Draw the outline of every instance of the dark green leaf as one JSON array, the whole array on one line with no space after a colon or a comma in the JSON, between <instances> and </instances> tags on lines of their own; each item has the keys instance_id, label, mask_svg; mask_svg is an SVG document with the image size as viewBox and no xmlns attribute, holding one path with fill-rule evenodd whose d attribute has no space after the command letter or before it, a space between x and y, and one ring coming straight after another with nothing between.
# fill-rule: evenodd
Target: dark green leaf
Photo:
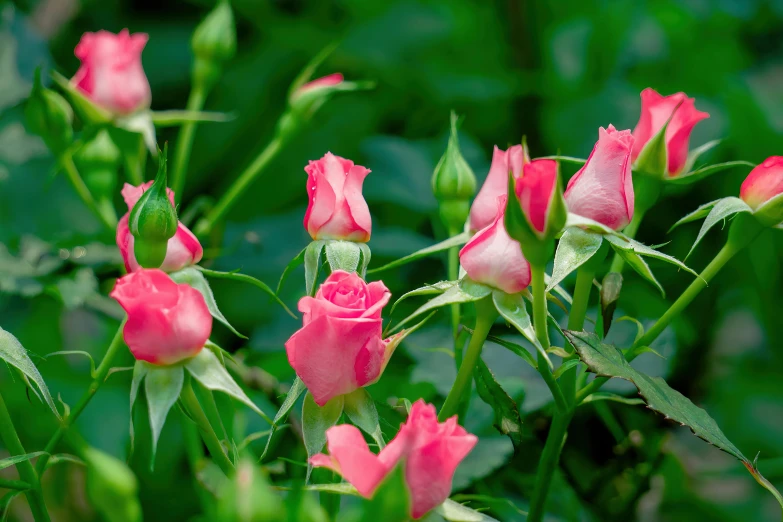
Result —
<instances>
[{"instance_id":1,"label":"dark green leaf","mask_svg":"<svg viewBox=\"0 0 783 522\"><path fill-rule=\"evenodd\" d=\"M450 287L439 296L429 301L420 307L412 314L395 326L391 331L396 331L413 319L427 312L450 304L476 301L487 296L492 292L491 288L472 281L469 278L465 277L456 285Z\"/></svg>"},{"instance_id":2,"label":"dark green leaf","mask_svg":"<svg viewBox=\"0 0 783 522\"><path fill-rule=\"evenodd\" d=\"M188 267L168 275L177 283L185 283L199 291L203 296L210 312L212 316L227 327L236 335L243 339L248 338L236 330L228 321L219 309L210 286L201 271L193 267Z\"/></svg>"},{"instance_id":3,"label":"dark green leaf","mask_svg":"<svg viewBox=\"0 0 783 522\"><path fill-rule=\"evenodd\" d=\"M689 257L699 243L710 229L718 223L731 216L738 213L745 212L751 213L752 209L742 200L736 197L726 197L714 203L705 220L686 258Z\"/></svg>"},{"instance_id":4,"label":"dark green leaf","mask_svg":"<svg viewBox=\"0 0 783 522\"><path fill-rule=\"evenodd\" d=\"M400 302L410 297L422 295L442 294L443 293L450 288L458 284L458 281L443 281L429 285L410 291L402 295L391 307L390 314L393 314L396 307Z\"/></svg>"},{"instance_id":5,"label":"dark green leaf","mask_svg":"<svg viewBox=\"0 0 783 522\"><path fill-rule=\"evenodd\" d=\"M297 375L291 387L288 391L282 405L274 417L271 430L263 452L259 459L262 460L267 454L272 437L279 426L279 424L285 420L293 407L300 396L306 389L305 385Z\"/></svg>"},{"instance_id":6,"label":"dark green leaf","mask_svg":"<svg viewBox=\"0 0 783 522\"><path fill-rule=\"evenodd\" d=\"M40 373L19 341L10 333L0 328L0 358L23 373L24 375L35 383L43 396L43 399L59 420L60 416L52 397Z\"/></svg>"},{"instance_id":7,"label":"dark green leaf","mask_svg":"<svg viewBox=\"0 0 783 522\"><path fill-rule=\"evenodd\" d=\"M216 112L177 110L165 110L163 111L151 111L151 117L153 124L159 127L165 127L178 126L188 122L227 122L236 119L235 114Z\"/></svg>"},{"instance_id":8,"label":"dark green leaf","mask_svg":"<svg viewBox=\"0 0 783 522\"><path fill-rule=\"evenodd\" d=\"M338 421L343 412L344 403L343 396L339 396L332 399L322 407L318 406L309 392L305 396L303 405L302 418L302 429L304 442L308 458L308 480L312 467L309 463L309 458L321 452L326 444L326 430L335 425Z\"/></svg>"},{"instance_id":9,"label":"dark green leaf","mask_svg":"<svg viewBox=\"0 0 783 522\"><path fill-rule=\"evenodd\" d=\"M46 452L40 451L22 455L14 456L5 458L0 460L0 469L4 469L24 461L27 461L42 455L46 454Z\"/></svg>"},{"instance_id":10,"label":"dark green leaf","mask_svg":"<svg viewBox=\"0 0 783 522\"><path fill-rule=\"evenodd\" d=\"M405 481L404 468L404 463L401 463L384 479L374 494L372 499L364 502L363 516L360 522L405 522L410 520L411 506L410 494Z\"/></svg>"},{"instance_id":11,"label":"dark green leaf","mask_svg":"<svg viewBox=\"0 0 783 522\"><path fill-rule=\"evenodd\" d=\"M547 354L544 350L537 338L531 318L526 308L524 298L521 293L512 295L499 291L493 291L493 301L498 312L505 319L531 343L546 360L551 369L553 366Z\"/></svg>"},{"instance_id":12,"label":"dark green leaf","mask_svg":"<svg viewBox=\"0 0 783 522\"><path fill-rule=\"evenodd\" d=\"M617 272L609 272L604 278L602 282L600 294L600 299L602 331L602 337L606 336L611 326L614 312L617 306L621 291L623 282L622 274Z\"/></svg>"},{"instance_id":13,"label":"dark green leaf","mask_svg":"<svg viewBox=\"0 0 783 522\"><path fill-rule=\"evenodd\" d=\"M494 426L501 433L509 437L516 452L522 445L522 420L517 405L513 399L499 384L491 371L480 357L474 370L474 376L478 393L482 400L494 410Z\"/></svg>"},{"instance_id":14,"label":"dark green leaf","mask_svg":"<svg viewBox=\"0 0 783 522\"><path fill-rule=\"evenodd\" d=\"M305 253L306 249L303 249L288 263L283 272L277 285L276 294L279 295L285 282L287 278L293 270L304 263Z\"/></svg>"},{"instance_id":15,"label":"dark green leaf","mask_svg":"<svg viewBox=\"0 0 783 522\"><path fill-rule=\"evenodd\" d=\"M534 357L523 347L517 344L492 335L488 335L487 340L497 344L505 348L519 356L535 369L538 369L538 364ZM471 334L474 332L470 329L466 328Z\"/></svg>"},{"instance_id":16,"label":"dark green leaf","mask_svg":"<svg viewBox=\"0 0 783 522\"><path fill-rule=\"evenodd\" d=\"M728 162L704 166L698 169L688 172L685 174L672 177L668 177L664 180L669 183L681 185L693 183L701 180L713 174L735 167L743 166L753 168L755 164L745 161L730 161Z\"/></svg>"},{"instance_id":17,"label":"dark green leaf","mask_svg":"<svg viewBox=\"0 0 783 522\"><path fill-rule=\"evenodd\" d=\"M372 398L365 388L360 388L349 394L344 395L344 412L351 422L365 432L370 435L377 444L379 449L383 449L385 443L381 429L377 410L374 402Z\"/></svg>"},{"instance_id":18,"label":"dark green leaf","mask_svg":"<svg viewBox=\"0 0 783 522\"><path fill-rule=\"evenodd\" d=\"M199 266L197 268L208 277L232 280L241 282L248 283L259 288L266 293L285 309L290 316L296 319L297 317L282 301L272 289L265 283L251 276L234 272L222 272L206 269Z\"/></svg>"}]
</instances>

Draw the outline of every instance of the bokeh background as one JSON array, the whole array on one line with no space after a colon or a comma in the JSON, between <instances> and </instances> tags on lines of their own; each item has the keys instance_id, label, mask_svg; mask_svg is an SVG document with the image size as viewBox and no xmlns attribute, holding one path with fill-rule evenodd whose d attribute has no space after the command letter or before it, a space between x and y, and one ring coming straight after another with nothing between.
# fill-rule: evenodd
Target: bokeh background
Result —
<instances>
[{"instance_id":1,"label":"bokeh background","mask_svg":"<svg viewBox=\"0 0 783 522\"><path fill-rule=\"evenodd\" d=\"M462 151L480 179L486 175L493 145L508 146L526 136L534 157L558 153L586 158L601 126L633 128L639 116L639 91L650 86L664 94L685 91L710 118L696 126L691 146L723 138L705 161L747 160L755 163L783 151L783 1L775 0L584 1L466 0L390 1L232 0L238 23L238 50L205 107L234 114L233 121L198 127L182 209L203 196L217 198L270 139L291 81L308 60L333 41L340 44L318 73L343 72L348 80L375 80L375 90L341 95L329 102L259 178L229 215L216 243L207 244L208 266L223 270L239 269L272 284L309 239L301 224L306 204L304 164L331 151L372 169L364 188L373 217L372 268L444 238L429 180L444 146L450 109L464 116L460 131ZM105 296L119 273L113 240L80 204L41 141L23 128L23 104L37 66L71 76L79 65L72 51L84 31L128 29L151 36L142 60L153 91L153 110L184 108L190 86L190 34L212 5L208 2L163 0L4 0L0 2L0 323L32 351L51 390L72 405L89 383L89 360L77 356L42 359L57 350L84 350L100 358L116 328L117 307ZM733 260L656 344L664 359L647 354L637 361L646 372L665 376L670 384L708 410L732 441L751 459L759 451L759 468L769 479L783 488L783 347L780 342L782 233L769 231ZM573 423L551 499L552 521L779 521L779 508L734 459L641 408L608 402L608 407L583 406ZM548 392L536 374L502 348L488 342L483 358L523 409L525 445L515 455L509 441L493 429L491 409L474 396L467 428L481 436L481 443L458 471L454 491L507 498L524 510L549 421ZM215 340L264 370L261 381L292 381L282 344L298 325L254 288L219 282L212 285L225 316L251 339L245 342L216 325ZM400 347L382 381L369 390L382 403L402 397L440 402L455 376L446 312ZM164 429L154 472L142 442L130 462L140 479L146 521L190 520L201 512L185 455L179 416L173 415ZM669 192L646 217L638 238L682 259L697 235L698 223L667 233L672 223L704 202L737 193L748 169L742 166ZM79 432L91 444L123 458L128 455L128 372L113 374L78 423ZM616 315L653 319L690 283L692 275L652 262L667 298L629 271ZM42 448L54 428L54 419L10 372L1 370L0 387L29 450ZM44 477L54 520L99 520L85 497L82 468L68 464L55 467ZM379 274L397 297L410 289L445 278L445 260L437 257ZM726 234L717 226L687 262L701 270L721 246ZM293 307L303 291L301 268L287 282L282 297ZM610 340L628 346L636 326L621 322L613 325ZM279 452L304 461L297 439L288 433L279 443ZM502 520L525 520L513 506L495 502L490 513ZM277 394L261 389L252 398L271 412L279 405ZM11 505L9 520L29 520L22 498ZM264 427L255 419L243 416L246 434ZM280 461L273 461L273 478L291 475ZM177 141L176 129L161 130L158 141ZM514 337L499 323L494 334ZM399 419L383 427L391 436Z\"/></svg>"}]
</instances>

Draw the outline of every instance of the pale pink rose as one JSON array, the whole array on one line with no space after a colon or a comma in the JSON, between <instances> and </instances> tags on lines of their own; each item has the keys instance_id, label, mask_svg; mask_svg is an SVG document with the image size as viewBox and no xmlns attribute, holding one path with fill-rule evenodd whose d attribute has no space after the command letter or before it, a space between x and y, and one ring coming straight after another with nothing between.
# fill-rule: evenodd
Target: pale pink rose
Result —
<instances>
[{"instance_id":1,"label":"pale pink rose","mask_svg":"<svg viewBox=\"0 0 783 522\"><path fill-rule=\"evenodd\" d=\"M709 117L708 113L700 111L695 108L695 100L681 92L667 96L662 96L650 87L641 92L641 113L639 121L633 132L634 139L632 161L635 161L648 141L660 131L666 122L671 116L671 120L666 130L665 139L668 156L668 175L672 177L680 174L685 166L689 151L689 139L694 126L700 121Z\"/></svg>"},{"instance_id":2,"label":"pale pink rose","mask_svg":"<svg viewBox=\"0 0 783 522\"><path fill-rule=\"evenodd\" d=\"M199 262L203 255L203 249L195 235L184 225L179 221L175 235L168 241L167 246L166 256L160 269L169 272L177 271ZM116 236L116 242L121 252L127 272L138 271L141 267L136 260L134 252L134 238L129 229L128 223L130 212L145 191L151 187L153 180L139 186L134 186L126 183L121 191L129 211L121 218L118 224ZM174 207L174 194L171 189L167 189L167 194Z\"/></svg>"},{"instance_id":3,"label":"pale pink rose","mask_svg":"<svg viewBox=\"0 0 783 522\"><path fill-rule=\"evenodd\" d=\"M297 90L297 94L301 94L309 90L324 87L329 87L337 85L344 81L344 76L340 73L334 73L329 75L316 79L304 84Z\"/></svg>"},{"instance_id":4,"label":"pale pink rose","mask_svg":"<svg viewBox=\"0 0 783 522\"><path fill-rule=\"evenodd\" d=\"M382 282L365 283L357 274L338 270L332 273L320 287L315 297L302 297L297 308L303 313L303 325L285 344L289 362L311 393L316 403L322 406L334 397L346 394L377 381L385 368L396 344L390 339L383 340L381 312L392 295Z\"/></svg>"},{"instance_id":5,"label":"pale pink rose","mask_svg":"<svg viewBox=\"0 0 783 522\"><path fill-rule=\"evenodd\" d=\"M139 33L131 35L125 28L117 35L103 30L95 33L85 33L76 47L74 53L81 61L81 66L71 81L81 91L95 104L115 114L126 114L150 107L151 90L141 62L141 54L148 39L148 34Z\"/></svg>"},{"instance_id":6,"label":"pale pink rose","mask_svg":"<svg viewBox=\"0 0 783 522\"><path fill-rule=\"evenodd\" d=\"M442 423L438 422L435 407L420 400L413 404L409 417L396 436L377 456L372 453L358 428L351 425L334 426L326 431L329 456L320 453L309 460L315 467L326 467L340 474L364 497L371 497L382 480L403 460L405 468L405 481L411 494L413 518L419 518L445 501L450 494L454 472L459 464L478 442L477 437L468 433L458 424L456 415Z\"/></svg>"},{"instance_id":7,"label":"pale pink rose","mask_svg":"<svg viewBox=\"0 0 783 522\"><path fill-rule=\"evenodd\" d=\"M368 206L362 194L363 181L371 171L361 166L355 164L351 161L329 153L318 161L310 161L305 170L308 174L307 191L309 195L309 204L304 220L304 226L313 239L338 239L359 242L369 242L371 231L371 219Z\"/></svg>"},{"instance_id":8,"label":"pale pink rose","mask_svg":"<svg viewBox=\"0 0 783 522\"><path fill-rule=\"evenodd\" d=\"M782 193L783 193L783 156L771 156L751 171L741 185L740 194L740 198L752 208L755 210L770 199Z\"/></svg>"},{"instance_id":9,"label":"pale pink rose","mask_svg":"<svg viewBox=\"0 0 783 522\"><path fill-rule=\"evenodd\" d=\"M556 186L558 166L555 160L538 159L524 165L522 177L517 180L515 188L517 199L519 200L522 211L532 226L539 232L544 232L545 230Z\"/></svg>"},{"instance_id":10,"label":"pale pink rose","mask_svg":"<svg viewBox=\"0 0 783 522\"><path fill-rule=\"evenodd\" d=\"M485 228L495 219L497 207L497 197L508 194L508 176L511 171L516 180L521 176L524 163L530 162L530 158L526 157L524 149L521 145L515 145L505 151L495 146L491 166L486 179L475 199L470 209L470 230L475 231Z\"/></svg>"},{"instance_id":11,"label":"pale pink rose","mask_svg":"<svg viewBox=\"0 0 783 522\"><path fill-rule=\"evenodd\" d=\"M612 124L607 129L599 128L599 138L585 164L569 181L564 196L569 211L603 224L615 230L623 229L632 220L634 209L634 197L630 158L634 140L630 130L617 131Z\"/></svg>"},{"instance_id":12,"label":"pale pink rose","mask_svg":"<svg viewBox=\"0 0 783 522\"><path fill-rule=\"evenodd\" d=\"M497 197L496 206L496 214L493 221L486 227L475 234L459 253L460 263L470 278L474 281L497 288L509 294L518 293L529 285L531 278L530 265L523 255L519 243L509 236L505 228L504 220L507 196Z\"/></svg>"},{"instance_id":13,"label":"pale pink rose","mask_svg":"<svg viewBox=\"0 0 783 522\"><path fill-rule=\"evenodd\" d=\"M119 302L127 314L128 318L123 330L123 338L135 358L156 365L170 365L194 356L199 353L210 336L212 324L212 318L202 294L187 284L177 284L164 272L158 269L141 269L119 279L110 295Z\"/></svg>"}]
</instances>

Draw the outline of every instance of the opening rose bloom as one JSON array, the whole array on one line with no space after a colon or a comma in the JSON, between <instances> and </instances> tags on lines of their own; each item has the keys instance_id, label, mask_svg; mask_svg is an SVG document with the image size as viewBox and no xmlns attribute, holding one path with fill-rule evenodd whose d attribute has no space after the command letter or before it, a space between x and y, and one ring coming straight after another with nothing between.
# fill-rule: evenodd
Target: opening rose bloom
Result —
<instances>
[{"instance_id":1,"label":"opening rose bloom","mask_svg":"<svg viewBox=\"0 0 783 522\"><path fill-rule=\"evenodd\" d=\"M156 269L143 269L120 278L110 294L126 311L128 318L123 330L123 338L135 358L156 365L171 365L198 354L210 336L212 325L212 318L202 294L187 284L177 284L163 271Z\"/></svg>"},{"instance_id":2,"label":"opening rose bloom","mask_svg":"<svg viewBox=\"0 0 783 522\"><path fill-rule=\"evenodd\" d=\"M700 111L695 108L695 100L681 92L667 96L662 96L650 87L641 92L641 113L639 121L633 132L635 140L633 147L632 162L636 160L644 147L663 127L671 116L671 120L666 130L665 140L666 144L668 161L668 176L672 177L680 174L686 164L689 151L689 141L692 130L698 122L709 117L708 113Z\"/></svg>"},{"instance_id":3,"label":"opening rose bloom","mask_svg":"<svg viewBox=\"0 0 783 522\"><path fill-rule=\"evenodd\" d=\"M315 467L326 467L343 476L364 497L371 497L382 480L403 460L405 468L405 481L411 494L413 518L419 518L445 501L451 492L453 475L458 465L479 441L476 436L469 434L458 424L456 415L439 424L434 407L420 400L412 405L409 417L395 437L377 456L371 452L359 429L352 425L341 425L330 428L326 432L329 456L322 454L313 456L310 461Z\"/></svg>"},{"instance_id":4,"label":"opening rose bloom","mask_svg":"<svg viewBox=\"0 0 783 522\"><path fill-rule=\"evenodd\" d=\"M632 220L634 209L634 197L630 158L634 140L630 130L617 131L613 125L609 125L607 129L599 128L599 138L585 164L569 181L564 195L569 211L603 224L615 230L623 229Z\"/></svg>"},{"instance_id":5,"label":"opening rose bloom","mask_svg":"<svg viewBox=\"0 0 783 522\"><path fill-rule=\"evenodd\" d=\"M546 232L546 227L557 184L558 167L556 161L552 160L538 159L523 165L523 176L517 180L515 187L516 196L519 201L522 211L530 223L538 233Z\"/></svg>"},{"instance_id":6,"label":"opening rose bloom","mask_svg":"<svg viewBox=\"0 0 783 522\"><path fill-rule=\"evenodd\" d=\"M515 145L505 151L495 146L491 166L487 177L471 207L470 214L470 230L475 231L480 230L490 225L495 219L497 212L497 198L508 194L508 175L510 171L517 180L522 174L523 164L531 162L522 145Z\"/></svg>"},{"instance_id":7,"label":"opening rose bloom","mask_svg":"<svg viewBox=\"0 0 783 522\"><path fill-rule=\"evenodd\" d=\"M305 170L308 175L307 189L309 196L309 205L304 218L304 227L314 240L325 239L334 239L361 242L369 241L371 233L371 219L368 206L362 194L363 181L371 171L357 164L328 152L324 157L316 161L310 161Z\"/></svg>"},{"instance_id":8,"label":"opening rose bloom","mask_svg":"<svg viewBox=\"0 0 783 522\"><path fill-rule=\"evenodd\" d=\"M203 249L198 240L192 232L180 222L178 222L176 233L167 243L166 257L159 269L169 272L173 272L197 263L202 259ZM129 229L128 223L130 212L138 201L144 192L152 186L153 180L142 185L134 186L126 183L121 192L129 211L121 219L118 224L116 236L116 242L121 252L127 272L134 272L141 268L135 257L134 250L134 238ZM174 192L167 188L167 193L173 207L174 205Z\"/></svg>"},{"instance_id":9,"label":"opening rose bloom","mask_svg":"<svg viewBox=\"0 0 783 522\"><path fill-rule=\"evenodd\" d=\"M103 30L95 33L85 33L73 52L82 63L71 82L95 104L115 114L122 115L149 108L151 100L151 90L141 62L141 55L149 36L142 33L130 35L126 28L117 35Z\"/></svg>"},{"instance_id":10,"label":"opening rose bloom","mask_svg":"<svg viewBox=\"0 0 783 522\"><path fill-rule=\"evenodd\" d=\"M740 198L754 210L758 209L762 205L772 198L783 193L783 156L773 156L768 158L750 172L742 184L740 191Z\"/></svg>"},{"instance_id":11,"label":"opening rose bloom","mask_svg":"<svg viewBox=\"0 0 783 522\"><path fill-rule=\"evenodd\" d=\"M519 243L509 236L505 228L504 220L507 196L497 197L495 218L489 225L474 235L471 239L461 250L459 254L460 262L469 277L474 281L497 288L509 294L520 292L530 284L531 278L530 265L523 255Z\"/></svg>"},{"instance_id":12,"label":"opening rose bloom","mask_svg":"<svg viewBox=\"0 0 783 522\"><path fill-rule=\"evenodd\" d=\"M365 283L357 274L335 270L320 287L315 297L304 297L299 301L298 308L303 315L303 325L285 344L289 362L309 390L317 404L322 406L334 397L346 394L378 381L396 346L392 339L383 340L381 311L392 295L382 282Z\"/></svg>"}]
</instances>

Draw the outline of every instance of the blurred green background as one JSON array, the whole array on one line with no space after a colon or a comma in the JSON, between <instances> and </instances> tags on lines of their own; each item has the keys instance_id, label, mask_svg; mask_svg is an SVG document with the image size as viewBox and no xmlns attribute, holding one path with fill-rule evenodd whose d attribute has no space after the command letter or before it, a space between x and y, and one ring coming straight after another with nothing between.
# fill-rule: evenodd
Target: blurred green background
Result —
<instances>
[{"instance_id":1,"label":"blurred green background","mask_svg":"<svg viewBox=\"0 0 783 522\"><path fill-rule=\"evenodd\" d=\"M331 151L372 169L363 189L373 217L372 268L444 238L430 186L431 173L445 146L449 110L465 116L460 131L462 151L480 179L486 175L493 145L508 146L526 134L533 156L561 154L587 157L602 125L633 129L639 114L639 92L649 85L665 95L684 90L710 118L696 126L691 146L722 137L707 161L748 160L756 163L783 150L783 0L586 1L462 0L398 1L232 0L238 24L238 50L205 107L237 115L231 122L198 127L182 209L202 195L217 198L270 139L291 81L312 56L334 41L341 43L318 73L343 72L347 79L377 81L375 90L337 96L327 104L249 189L226 220L219 244L207 244L207 265L222 270L239 269L272 284L309 239L301 224L306 204L304 164ZM85 350L100 358L117 326L118 309L106 296L118 274L116 248L72 192L41 141L24 130L22 112L36 66L71 77L79 64L72 51L84 31L128 29L151 36L142 58L157 110L184 108L190 87L190 34L212 4L169 0L0 0L0 324L39 357L58 350ZM707 409L731 440L749 457L760 451L759 468L779 487L783 486L783 348L776 340L783 310L780 263L783 235L769 231L730 263L655 346L666 359L647 354L637 362ZM578 412L563 453L563 469L551 496L552 521L779 521L779 508L734 459L639 407L612 404L604 411L587 404ZM483 358L524 410L525 446L514 456L510 442L493 429L491 409L474 397L466 428L481 436L481 443L458 471L454 491L508 498L524 510L549 421L548 391L531 369L498 346L488 343ZM213 285L223 312L250 340L246 343L218 325L213 339L285 384L293 378L282 344L298 326L255 288L219 282ZM381 382L370 389L377 401L422 397L439 404L455 376L446 312L400 347ZM185 455L178 415L172 415L164 429L154 472L149 471L143 443L130 462L140 478L145 521L188 520L201 512ZM666 234L676 220L702 203L737 193L748 168L736 168L669 192L647 216L638 238L682 259L696 237L697 223ZM113 374L77 424L89 443L125 459L128 447L128 372ZM669 265L650 263L668 294L667 300L634 274L627 273L617 316L654 320L693 278ZM42 448L56 424L46 407L28 394L21 380L2 370L0 385L29 451ZM77 465L61 465L48 472L44 481L54 520L98 520L84 495L83 472ZM36 360L52 392L72 405L89 383L89 361L75 356ZM395 295L445 277L445 259L434 258L379 274ZM687 263L700 271L721 246L726 234L716 226ZM303 293L301 268L288 280L283 296L291 307ZM628 347L636 326L622 322L614 324L609 340ZM294 436L281 436L278 454L305 460ZM493 502L490 513L502 520L525 520L513 507ZM270 412L280 398L261 389L252 397ZM12 505L9 520L30 520L22 498ZM272 479L286 481L294 472L275 460ZM177 141L176 128L159 132L158 141ZM264 428L248 415L246 432ZM393 436L399 418L383 428ZM496 334L514 337L499 323Z\"/></svg>"}]
</instances>

